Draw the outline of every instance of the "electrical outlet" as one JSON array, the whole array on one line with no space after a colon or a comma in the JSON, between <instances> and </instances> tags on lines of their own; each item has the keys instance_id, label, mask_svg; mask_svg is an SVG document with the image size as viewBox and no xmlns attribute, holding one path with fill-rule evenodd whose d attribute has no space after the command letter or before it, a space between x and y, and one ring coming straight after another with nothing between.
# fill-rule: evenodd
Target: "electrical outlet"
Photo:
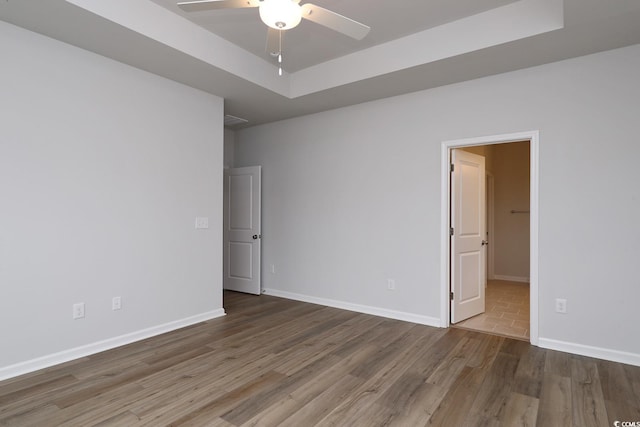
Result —
<instances>
[{"instance_id":1,"label":"electrical outlet","mask_svg":"<svg viewBox=\"0 0 640 427\"><path fill-rule=\"evenodd\" d=\"M84 303L75 303L77 304L73 304L73 319L77 319L84 318L85 316L85 307Z\"/></svg>"},{"instance_id":2,"label":"electrical outlet","mask_svg":"<svg viewBox=\"0 0 640 427\"><path fill-rule=\"evenodd\" d=\"M208 221L208 217L196 217L195 222L195 228L198 229L208 229L209 227Z\"/></svg>"},{"instance_id":3,"label":"electrical outlet","mask_svg":"<svg viewBox=\"0 0 640 427\"><path fill-rule=\"evenodd\" d=\"M557 313L567 314L567 300L558 298L556 301L555 309Z\"/></svg>"},{"instance_id":4,"label":"electrical outlet","mask_svg":"<svg viewBox=\"0 0 640 427\"><path fill-rule=\"evenodd\" d=\"M396 286L395 279L389 279L388 278L387 283L388 290L395 290L396 288Z\"/></svg>"},{"instance_id":5,"label":"electrical outlet","mask_svg":"<svg viewBox=\"0 0 640 427\"><path fill-rule=\"evenodd\" d=\"M121 308L121 297L117 296L112 298L112 310L120 310Z\"/></svg>"}]
</instances>

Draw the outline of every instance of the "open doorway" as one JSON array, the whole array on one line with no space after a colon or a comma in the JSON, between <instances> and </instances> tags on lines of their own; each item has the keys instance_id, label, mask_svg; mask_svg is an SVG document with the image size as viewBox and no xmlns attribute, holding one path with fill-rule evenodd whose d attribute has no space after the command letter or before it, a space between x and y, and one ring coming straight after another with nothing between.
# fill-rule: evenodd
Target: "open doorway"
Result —
<instances>
[{"instance_id":1,"label":"open doorway","mask_svg":"<svg viewBox=\"0 0 640 427\"><path fill-rule=\"evenodd\" d=\"M536 131L523 133L443 142L442 253L442 285L443 297L441 318L443 326L448 327L454 323L472 329L501 334L527 340L537 345L538 308L537 303L537 265L538 135ZM481 231L483 264L481 269L477 267L480 263L476 261L471 271L482 276L478 283L487 284L482 293L482 317L470 317L467 321L457 313L454 299L456 289L462 293L463 289L459 287L460 276L469 276L468 271L461 270L455 262L465 258L457 258L451 220L456 210L450 199L452 185L457 186L450 168L453 150L470 152L482 158L488 172L482 179L482 198L486 198L486 206L482 216L483 226ZM469 301L476 297L477 282L465 296ZM473 261L473 255L468 255L467 260ZM451 288L452 279L455 286Z\"/></svg>"},{"instance_id":2,"label":"open doorway","mask_svg":"<svg viewBox=\"0 0 640 427\"><path fill-rule=\"evenodd\" d=\"M503 335L518 339L529 341L530 319L529 267L530 163L530 153L529 140L507 143L455 148L481 156L485 159L485 232L483 250L484 275L485 297L482 311L454 324L458 327Z\"/></svg>"}]
</instances>

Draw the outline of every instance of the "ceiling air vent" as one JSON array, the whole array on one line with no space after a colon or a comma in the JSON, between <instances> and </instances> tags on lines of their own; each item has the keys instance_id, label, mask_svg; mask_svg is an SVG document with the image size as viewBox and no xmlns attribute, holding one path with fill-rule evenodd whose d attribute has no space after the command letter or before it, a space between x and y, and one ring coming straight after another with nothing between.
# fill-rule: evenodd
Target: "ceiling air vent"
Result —
<instances>
[{"instance_id":1,"label":"ceiling air vent","mask_svg":"<svg viewBox=\"0 0 640 427\"><path fill-rule=\"evenodd\" d=\"M228 127L232 127L238 125L243 124L248 122L248 120L228 114L224 116L224 126Z\"/></svg>"}]
</instances>

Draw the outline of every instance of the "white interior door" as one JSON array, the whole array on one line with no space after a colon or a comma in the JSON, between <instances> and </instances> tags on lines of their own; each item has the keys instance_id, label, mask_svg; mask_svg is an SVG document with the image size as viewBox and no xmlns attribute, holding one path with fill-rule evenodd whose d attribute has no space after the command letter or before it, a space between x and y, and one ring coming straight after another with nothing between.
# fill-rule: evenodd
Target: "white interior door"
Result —
<instances>
[{"instance_id":1,"label":"white interior door","mask_svg":"<svg viewBox=\"0 0 640 427\"><path fill-rule=\"evenodd\" d=\"M486 228L486 200L485 157L457 149L453 149L451 154L453 168L451 176L451 225L453 233L451 237L451 303L451 323L456 323L481 313L485 311L485 296L486 274L485 252L486 244L485 238Z\"/></svg>"},{"instance_id":2,"label":"white interior door","mask_svg":"<svg viewBox=\"0 0 640 427\"><path fill-rule=\"evenodd\" d=\"M261 236L261 165L252 167L234 168L225 171L225 179L224 204L225 208L224 251L224 289L260 295L261 291L261 283L260 276L261 266L260 262Z\"/></svg>"}]
</instances>

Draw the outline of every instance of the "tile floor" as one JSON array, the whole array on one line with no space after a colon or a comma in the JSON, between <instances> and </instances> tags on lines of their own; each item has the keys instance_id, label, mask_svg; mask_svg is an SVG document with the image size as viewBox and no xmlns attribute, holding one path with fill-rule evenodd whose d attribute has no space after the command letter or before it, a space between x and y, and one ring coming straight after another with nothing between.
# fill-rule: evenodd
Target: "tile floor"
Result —
<instances>
[{"instance_id":1,"label":"tile floor","mask_svg":"<svg viewBox=\"0 0 640 427\"><path fill-rule=\"evenodd\" d=\"M529 341L530 337L529 332L530 305L529 294L529 285L524 283L494 280L489 280L486 291L485 313L476 316L456 324L455 326L467 329L477 330Z\"/></svg>"}]
</instances>

